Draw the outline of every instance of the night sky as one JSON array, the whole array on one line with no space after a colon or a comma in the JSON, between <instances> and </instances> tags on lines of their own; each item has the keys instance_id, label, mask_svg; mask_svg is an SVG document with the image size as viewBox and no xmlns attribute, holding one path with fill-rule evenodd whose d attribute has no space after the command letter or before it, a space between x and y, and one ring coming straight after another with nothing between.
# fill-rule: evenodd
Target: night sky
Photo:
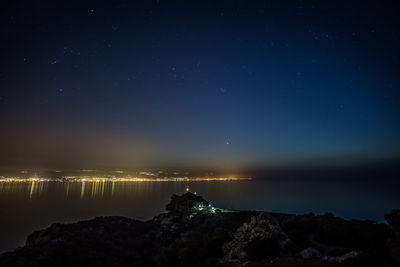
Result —
<instances>
[{"instance_id":1,"label":"night sky","mask_svg":"<svg viewBox=\"0 0 400 267\"><path fill-rule=\"evenodd\" d=\"M154 168L158 167L227 168L235 169L257 167L325 164L329 165L356 164L397 160L400 156L400 10L390 2L379 1L240 1L148 1L79 2L67 1L9 1L1 4L0 85L0 168Z\"/></svg>"}]
</instances>

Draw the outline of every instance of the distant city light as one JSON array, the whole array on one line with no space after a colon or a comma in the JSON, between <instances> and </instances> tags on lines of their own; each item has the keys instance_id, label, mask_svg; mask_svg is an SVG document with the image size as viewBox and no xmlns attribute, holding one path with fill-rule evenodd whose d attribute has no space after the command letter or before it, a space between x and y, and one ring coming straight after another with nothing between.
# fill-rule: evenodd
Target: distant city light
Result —
<instances>
[{"instance_id":1,"label":"distant city light","mask_svg":"<svg viewBox=\"0 0 400 267\"><path fill-rule=\"evenodd\" d=\"M29 178L17 177L6 177L0 176L0 182L172 182L170 181L179 182L206 181L231 181L250 180L253 178L247 177L170 177L158 178L136 177L98 177L82 176L84 177L76 176L65 176L61 178L45 178L33 177ZM185 191L190 191L188 186ZM196 194L196 192L193 193Z\"/></svg>"},{"instance_id":2,"label":"distant city light","mask_svg":"<svg viewBox=\"0 0 400 267\"><path fill-rule=\"evenodd\" d=\"M111 192L112 197L114 193L115 184L121 183L162 182L190 182L213 181L232 181L251 180L251 178L225 177L169 177L159 178L137 177L118 177L112 176L108 177L84 176L64 176L60 178L43 178L35 176L30 178L18 177L10 177L0 176L0 192L7 189L15 183L24 183L29 185L29 189L28 194L30 199L41 194L46 190L48 184L53 183L58 183L66 185L66 198L68 198L70 194L70 186L80 186L80 198L83 199L87 193L89 197L94 197L100 195L103 197L107 187ZM211 204L200 208L200 210L205 209L209 209L212 213L214 208ZM190 187L185 187L186 191L190 191ZM195 196L198 192L194 192Z\"/></svg>"}]
</instances>

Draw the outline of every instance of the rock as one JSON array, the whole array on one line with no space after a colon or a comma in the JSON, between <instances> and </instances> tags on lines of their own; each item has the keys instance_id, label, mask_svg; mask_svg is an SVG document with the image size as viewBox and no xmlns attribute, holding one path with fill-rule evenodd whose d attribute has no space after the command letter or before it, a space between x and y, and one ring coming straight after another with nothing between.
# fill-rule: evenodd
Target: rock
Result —
<instances>
[{"instance_id":1,"label":"rock","mask_svg":"<svg viewBox=\"0 0 400 267\"><path fill-rule=\"evenodd\" d=\"M58 223L54 223L56 224L53 224L48 228L46 230L36 231L29 235L26 241L26 246L33 246L42 244L47 242L51 242L54 243L63 241L68 239L70 234L67 232L60 233L62 225Z\"/></svg>"},{"instance_id":2,"label":"rock","mask_svg":"<svg viewBox=\"0 0 400 267\"><path fill-rule=\"evenodd\" d=\"M0 266L111 266L115 267L132 266L248 266L286 267L293 266L396 266L396 255L399 255L399 211L394 211L386 217L390 225L378 224L367 221L346 220L329 215L300 215L246 211L229 212L225 210L221 213L202 198L187 192L181 196L173 195L167 207L168 212L160 214L147 221L140 221L123 217L102 217L70 224L53 224L46 229L34 232L28 238L25 246L14 251L0 255ZM297 256L291 251L301 251Z\"/></svg>"},{"instance_id":3,"label":"rock","mask_svg":"<svg viewBox=\"0 0 400 267\"><path fill-rule=\"evenodd\" d=\"M389 248L392 259L399 265L400 265L400 209L393 209L390 214L385 214L385 218L388 222L389 226L393 233L393 237L389 239L387 244Z\"/></svg>"},{"instance_id":4,"label":"rock","mask_svg":"<svg viewBox=\"0 0 400 267\"><path fill-rule=\"evenodd\" d=\"M340 256L324 256L322 259L322 260L327 261L331 263L343 263L349 260L358 258L361 254L361 252L357 251L352 251L350 252L345 254L339 257Z\"/></svg>"},{"instance_id":5,"label":"rock","mask_svg":"<svg viewBox=\"0 0 400 267\"><path fill-rule=\"evenodd\" d=\"M337 261L338 263L342 263L346 261L351 259L355 259L360 256L361 252L357 251L352 251L350 252L345 254L338 258Z\"/></svg>"},{"instance_id":6,"label":"rock","mask_svg":"<svg viewBox=\"0 0 400 267\"><path fill-rule=\"evenodd\" d=\"M157 225L117 216L110 217L100 217L87 221L69 224L53 224L49 228L32 233L27 239L26 246L0 258L0 266L114 266L122 266L128 262L135 262L137 266L144 266L153 264L153 256L158 250L164 241L162 238L160 230Z\"/></svg>"},{"instance_id":7,"label":"rock","mask_svg":"<svg viewBox=\"0 0 400 267\"><path fill-rule=\"evenodd\" d=\"M228 242L223 245L224 256L220 261L220 265L227 265L240 266L245 265L248 260L257 260L265 258L275 257L283 253L285 249L291 242L285 233L281 229L276 219L266 213L262 212L257 216L252 217L248 223L245 223L237 229L233 236L233 240Z\"/></svg>"},{"instance_id":8,"label":"rock","mask_svg":"<svg viewBox=\"0 0 400 267\"><path fill-rule=\"evenodd\" d=\"M321 258L323 259L321 260L329 262L330 263L337 263L339 257L337 256L325 256Z\"/></svg>"},{"instance_id":9,"label":"rock","mask_svg":"<svg viewBox=\"0 0 400 267\"><path fill-rule=\"evenodd\" d=\"M180 196L173 194L171 198L171 203L167 204L166 208L169 212L186 216L190 214L194 211L194 208L201 205L201 206L208 207L209 203L200 196L198 196L190 192L188 192Z\"/></svg>"},{"instance_id":10,"label":"rock","mask_svg":"<svg viewBox=\"0 0 400 267\"><path fill-rule=\"evenodd\" d=\"M310 247L310 248L305 249L300 252L299 255L304 259L311 259L320 258L321 256L320 252L317 249L313 248Z\"/></svg>"}]
</instances>

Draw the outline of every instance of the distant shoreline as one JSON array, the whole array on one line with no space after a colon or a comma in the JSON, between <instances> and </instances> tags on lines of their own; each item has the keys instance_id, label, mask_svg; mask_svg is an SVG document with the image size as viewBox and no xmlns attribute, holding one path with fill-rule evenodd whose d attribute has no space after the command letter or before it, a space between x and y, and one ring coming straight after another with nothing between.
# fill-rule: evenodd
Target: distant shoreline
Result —
<instances>
[{"instance_id":1,"label":"distant shoreline","mask_svg":"<svg viewBox=\"0 0 400 267\"><path fill-rule=\"evenodd\" d=\"M67 176L69 177L55 178L36 178L38 177L30 178L6 177L0 178L0 183L15 182L163 182L174 181L179 182L210 181L234 181L253 180L249 177L168 177L158 178L136 177L89 177Z\"/></svg>"}]
</instances>

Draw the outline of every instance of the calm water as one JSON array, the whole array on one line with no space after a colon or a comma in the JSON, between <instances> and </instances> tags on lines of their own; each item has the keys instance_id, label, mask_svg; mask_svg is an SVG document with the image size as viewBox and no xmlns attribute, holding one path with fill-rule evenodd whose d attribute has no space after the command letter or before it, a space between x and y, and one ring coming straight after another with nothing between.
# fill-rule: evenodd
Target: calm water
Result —
<instances>
[{"instance_id":1,"label":"calm water","mask_svg":"<svg viewBox=\"0 0 400 267\"><path fill-rule=\"evenodd\" d=\"M48 226L54 222L71 222L92 218L96 216L119 215L141 219L147 219L163 211L173 193L179 194L184 193L187 186L217 206L234 209L247 209L294 213L306 213L311 212L318 213L332 212L336 215L347 218L368 219L383 221L383 214L400 205L400 195L397 191L397 187L386 183L370 183L328 181L320 182L313 181L263 180L227 182L216 181L204 182L106 182L89 183L47 182L0 183L0 252L11 250L23 244L27 235L34 231Z\"/></svg>"}]
</instances>

